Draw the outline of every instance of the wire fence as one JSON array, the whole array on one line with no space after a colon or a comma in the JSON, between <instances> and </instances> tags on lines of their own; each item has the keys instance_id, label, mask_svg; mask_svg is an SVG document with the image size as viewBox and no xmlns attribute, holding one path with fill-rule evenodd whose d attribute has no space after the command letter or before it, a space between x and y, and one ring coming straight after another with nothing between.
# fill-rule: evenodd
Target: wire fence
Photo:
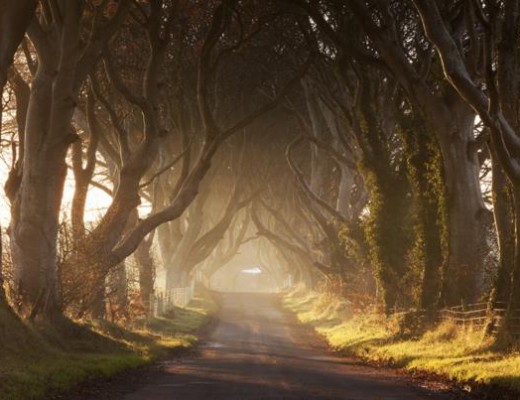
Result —
<instances>
[{"instance_id":1,"label":"wire fence","mask_svg":"<svg viewBox=\"0 0 520 400\"><path fill-rule=\"evenodd\" d=\"M292 288L294 284L294 278L292 274L288 274L284 280L280 288L282 290L284 290Z\"/></svg>"},{"instance_id":2,"label":"wire fence","mask_svg":"<svg viewBox=\"0 0 520 400\"><path fill-rule=\"evenodd\" d=\"M512 310L508 310L506 303L500 302L496 302L492 305L486 302L482 302L461 306L457 306L441 309L436 311L418 310L395 309L392 315L406 321L417 321L422 319L439 322L449 321L464 329L481 330L490 335L494 335L498 334L507 322L507 333L516 340L520 340L520 309Z\"/></svg>"},{"instance_id":3,"label":"wire fence","mask_svg":"<svg viewBox=\"0 0 520 400\"><path fill-rule=\"evenodd\" d=\"M509 316L506 303L496 302L492 307L487 303L480 303L470 304L466 306L457 306L443 309L438 312L439 319L443 321L450 321L464 327L472 327L476 329L487 329L490 334L497 334L503 326L507 318L509 323L508 330L510 335L520 338L520 310L512 310Z\"/></svg>"}]
</instances>

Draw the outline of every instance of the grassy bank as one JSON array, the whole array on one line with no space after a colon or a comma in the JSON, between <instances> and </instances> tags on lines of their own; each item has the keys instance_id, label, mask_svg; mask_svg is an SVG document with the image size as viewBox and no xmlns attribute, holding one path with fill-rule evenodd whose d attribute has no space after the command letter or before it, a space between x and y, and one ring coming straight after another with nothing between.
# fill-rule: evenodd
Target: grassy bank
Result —
<instances>
[{"instance_id":1,"label":"grassy bank","mask_svg":"<svg viewBox=\"0 0 520 400\"><path fill-rule=\"evenodd\" d=\"M322 294L299 288L287 294L283 300L284 306L296 314L300 322L312 325L318 333L324 337L333 349L363 358L371 362L382 363L406 369L412 372L418 371L438 374L472 387L490 386L503 388L509 390L520 391L520 352L516 349L510 349L506 352L498 349L490 338L484 338L481 331L459 328L452 323L446 322L419 336L412 338L402 333L398 319L367 313L354 315L346 301L330 295Z\"/></svg>"},{"instance_id":2,"label":"grassy bank","mask_svg":"<svg viewBox=\"0 0 520 400\"><path fill-rule=\"evenodd\" d=\"M161 357L192 347L197 341L196 332L209 321L217 307L208 292L199 290L194 300L184 309L176 309L169 318L157 318L140 328L128 329L111 323L85 324L77 321L65 329L56 330L52 327L30 326L20 321L8 311L0 309L0 399L16 400L21 399L39 399L50 393L68 390L88 379L110 376L123 370L148 364Z\"/></svg>"}]
</instances>

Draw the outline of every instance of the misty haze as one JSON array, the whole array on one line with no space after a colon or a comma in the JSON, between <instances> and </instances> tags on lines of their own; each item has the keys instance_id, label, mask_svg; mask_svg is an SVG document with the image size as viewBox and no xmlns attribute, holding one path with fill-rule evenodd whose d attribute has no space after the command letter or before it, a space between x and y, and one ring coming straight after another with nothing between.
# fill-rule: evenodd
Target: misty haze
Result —
<instances>
[{"instance_id":1,"label":"misty haze","mask_svg":"<svg viewBox=\"0 0 520 400\"><path fill-rule=\"evenodd\" d=\"M520 0L0 0L0 343L0 400L239 400L243 399L432 400L519 400L520 391Z\"/></svg>"}]
</instances>

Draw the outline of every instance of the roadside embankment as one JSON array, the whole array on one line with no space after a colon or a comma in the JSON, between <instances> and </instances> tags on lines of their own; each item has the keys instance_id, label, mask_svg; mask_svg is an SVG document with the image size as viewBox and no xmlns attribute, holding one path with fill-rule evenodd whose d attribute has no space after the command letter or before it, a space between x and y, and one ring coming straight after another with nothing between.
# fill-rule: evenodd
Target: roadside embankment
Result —
<instances>
[{"instance_id":1,"label":"roadside embankment","mask_svg":"<svg viewBox=\"0 0 520 400\"><path fill-rule=\"evenodd\" d=\"M339 352L363 358L369 362L401 368L415 374L429 374L446 378L458 383L467 391L475 391L501 393L496 399L506 399L509 392L516 392L515 399L520 391L520 353L518 348L501 349L494 342L493 338L485 337L480 329L463 328L449 321L440 324L418 335L403 332L400 317L389 317L371 312L353 313L351 305L345 300L333 295L320 293L299 287L284 295L282 300L285 308L295 313L300 322L313 326L316 332L325 338L331 348Z\"/></svg>"},{"instance_id":2,"label":"roadside embankment","mask_svg":"<svg viewBox=\"0 0 520 400\"><path fill-rule=\"evenodd\" d=\"M153 319L140 326L124 326L103 321L97 323L78 321L71 321L65 329L50 326L30 325L20 320L9 311L0 310L0 399L18 400L41 399L52 393L67 391L79 384L92 379L107 377L122 371L151 363L156 360L189 349L197 343L197 332L210 321L217 308L210 292L202 288L198 288L194 299L186 308L173 310L171 315Z\"/></svg>"}]
</instances>

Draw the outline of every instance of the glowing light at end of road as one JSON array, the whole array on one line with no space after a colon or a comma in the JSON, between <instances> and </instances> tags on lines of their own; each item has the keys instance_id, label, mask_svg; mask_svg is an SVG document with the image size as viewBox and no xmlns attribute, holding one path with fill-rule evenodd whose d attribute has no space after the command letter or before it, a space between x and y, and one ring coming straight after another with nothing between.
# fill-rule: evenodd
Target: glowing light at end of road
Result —
<instances>
[{"instance_id":1,"label":"glowing light at end of road","mask_svg":"<svg viewBox=\"0 0 520 400\"><path fill-rule=\"evenodd\" d=\"M242 270L241 273L250 274L261 274L262 272L262 271L259 267L255 266L256 267L247 268Z\"/></svg>"}]
</instances>

